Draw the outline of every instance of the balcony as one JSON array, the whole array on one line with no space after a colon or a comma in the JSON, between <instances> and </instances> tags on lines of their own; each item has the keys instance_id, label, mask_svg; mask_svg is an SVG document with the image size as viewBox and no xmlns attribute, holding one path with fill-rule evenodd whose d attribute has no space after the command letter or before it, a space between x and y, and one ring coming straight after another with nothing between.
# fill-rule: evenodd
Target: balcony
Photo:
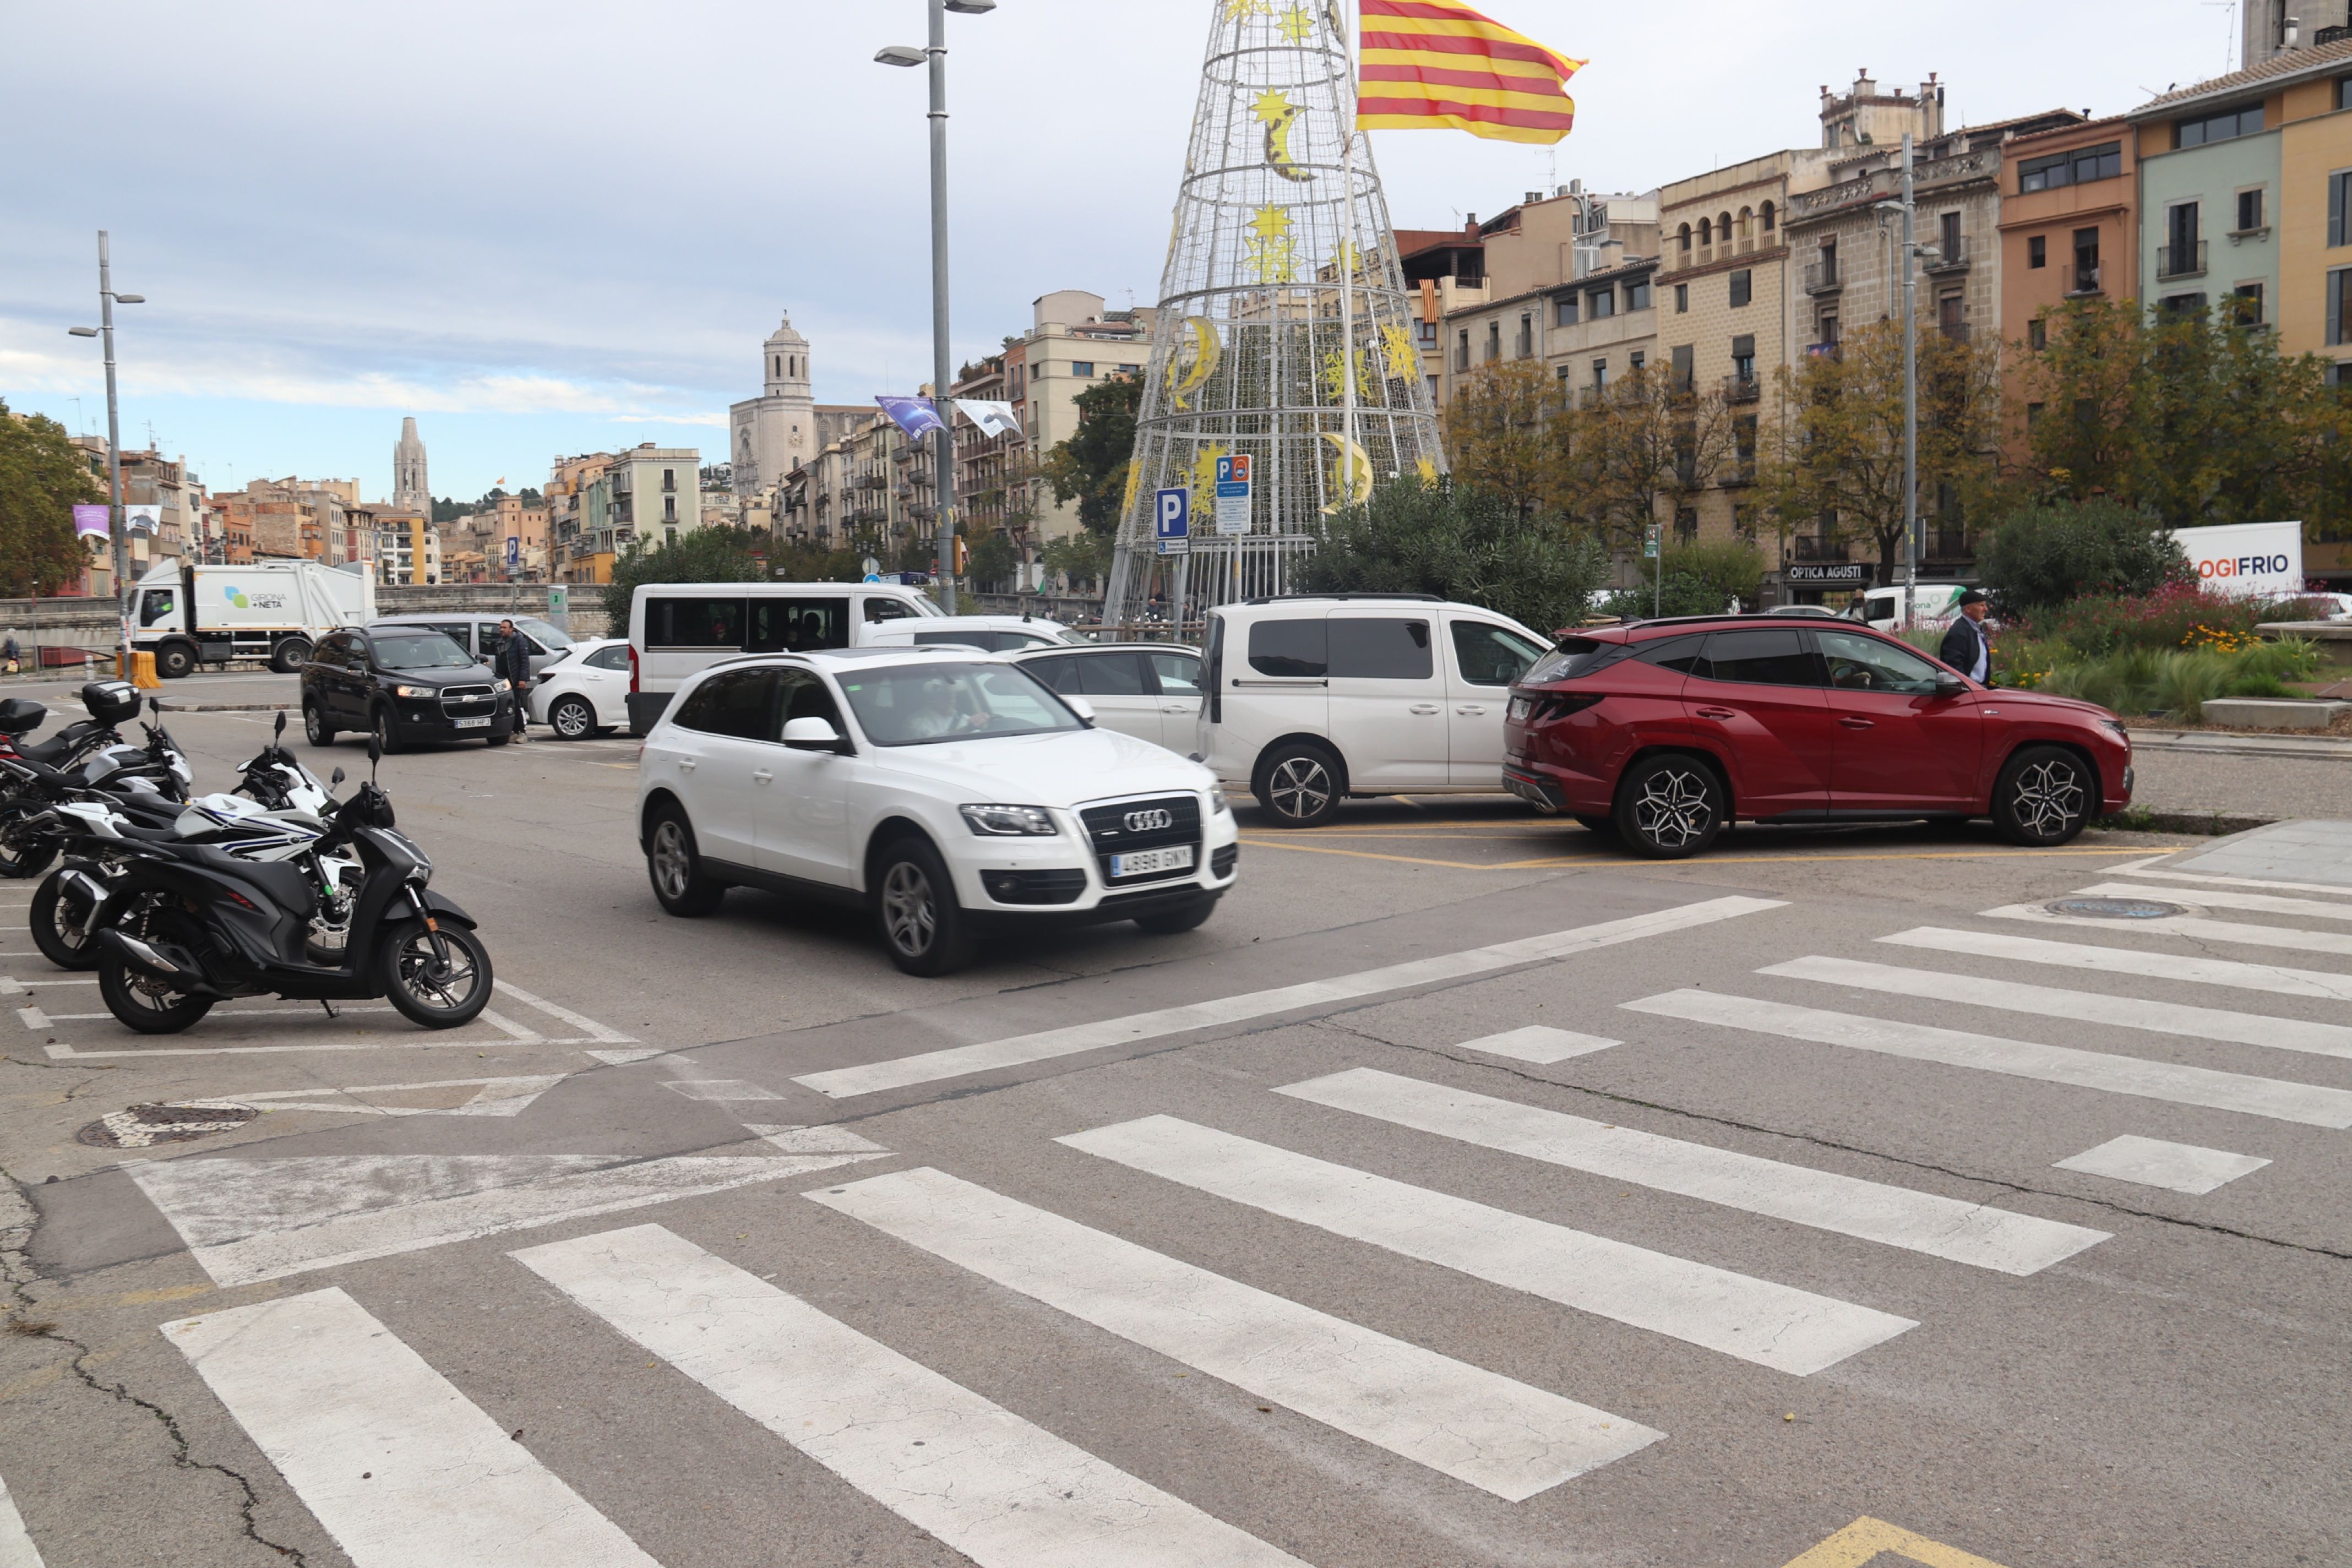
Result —
<instances>
[{"instance_id":1,"label":"balcony","mask_svg":"<svg viewBox=\"0 0 2352 1568\"><path fill-rule=\"evenodd\" d=\"M2087 298L2104 294L2102 267L2095 262L2090 264L2075 263L2067 264L2063 269L2064 295L2069 298Z\"/></svg>"},{"instance_id":2,"label":"balcony","mask_svg":"<svg viewBox=\"0 0 2352 1568\"><path fill-rule=\"evenodd\" d=\"M2158 280L2162 281L2200 277L2207 273L2207 241L2178 243L2159 247L2158 252Z\"/></svg>"},{"instance_id":3,"label":"balcony","mask_svg":"<svg viewBox=\"0 0 2352 1568\"><path fill-rule=\"evenodd\" d=\"M1840 291L1843 286L1838 262L1833 257L1805 265L1803 276L1804 291L1809 295L1818 296Z\"/></svg>"},{"instance_id":4,"label":"balcony","mask_svg":"<svg viewBox=\"0 0 2352 1568\"><path fill-rule=\"evenodd\" d=\"M1844 542L1826 541L1817 537L1799 535L1790 539L1790 558L1793 562L1807 563L1844 563L1850 560L1850 546Z\"/></svg>"},{"instance_id":5,"label":"balcony","mask_svg":"<svg viewBox=\"0 0 2352 1568\"><path fill-rule=\"evenodd\" d=\"M1725 403L1734 405L1754 403L1760 400L1760 379L1753 374L1743 375L1735 374L1724 377L1722 381L1722 394Z\"/></svg>"},{"instance_id":6,"label":"balcony","mask_svg":"<svg viewBox=\"0 0 2352 1568\"><path fill-rule=\"evenodd\" d=\"M1972 334L1970 325L1964 321L1939 322L1938 331L1948 341L1962 343L1970 342Z\"/></svg>"},{"instance_id":7,"label":"balcony","mask_svg":"<svg viewBox=\"0 0 2352 1568\"><path fill-rule=\"evenodd\" d=\"M1922 259L1922 269L1929 275L1947 274L1967 270L1970 264L1970 253L1965 236L1952 236L1948 247L1939 247L1937 256Z\"/></svg>"}]
</instances>

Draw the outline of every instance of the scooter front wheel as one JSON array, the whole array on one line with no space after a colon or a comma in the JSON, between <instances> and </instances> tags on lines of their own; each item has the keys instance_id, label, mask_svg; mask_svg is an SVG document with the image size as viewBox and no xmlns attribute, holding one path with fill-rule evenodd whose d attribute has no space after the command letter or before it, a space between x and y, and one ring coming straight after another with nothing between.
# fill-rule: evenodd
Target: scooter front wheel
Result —
<instances>
[{"instance_id":1,"label":"scooter front wheel","mask_svg":"<svg viewBox=\"0 0 2352 1568\"><path fill-rule=\"evenodd\" d=\"M381 946L377 977L393 1006L412 1021L425 1028L452 1028L471 1022L489 1001L494 982L491 961L485 946L472 931L452 922L442 922L438 934L446 951L446 964L436 952L433 932L413 921L394 930Z\"/></svg>"}]
</instances>

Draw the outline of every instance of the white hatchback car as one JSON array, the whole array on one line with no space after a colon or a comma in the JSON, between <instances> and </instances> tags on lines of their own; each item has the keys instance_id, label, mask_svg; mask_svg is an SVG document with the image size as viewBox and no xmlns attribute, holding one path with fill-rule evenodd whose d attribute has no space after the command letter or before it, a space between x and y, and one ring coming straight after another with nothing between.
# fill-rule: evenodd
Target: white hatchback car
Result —
<instances>
[{"instance_id":1,"label":"white hatchback car","mask_svg":"<svg viewBox=\"0 0 2352 1568\"><path fill-rule=\"evenodd\" d=\"M903 619L866 627L859 645L877 647L961 647L986 651L1015 652L1034 647L1066 645L1076 640L1063 625L1046 619L1012 615L971 615Z\"/></svg>"},{"instance_id":2,"label":"white hatchback car","mask_svg":"<svg viewBox=\"0 0 2352 1568\"><path fill-rule=\"evenodd\" d=\"M549 725L562 741L587 739L628 722L626 700L630 684L629 641L625 637L598 639L574 644L559 660L546 667L535 679L526 697L530 721Z\"/></svg>"},{"instance_id":3,"label":"white hatchback car","mask_svg":"<svg viewBox=\"0 0 2352 1568\"><path fill-rule=\"evenodd\" d=\"M910 974L942 974L967 961L976 938L992 930L1131 920L1154 934L1189 931L1205 921L1235 879L1238 832L1230 808L1210 771L1159 747L1094 725L1084 699L1061 697L1004 658L961 650L858 648L735 658L693 677L647 736L640 760L640 839L656 899L673 915L709 914L731 885L751 886L870 910L894 962Z\"/></svg>"}]
</instances>

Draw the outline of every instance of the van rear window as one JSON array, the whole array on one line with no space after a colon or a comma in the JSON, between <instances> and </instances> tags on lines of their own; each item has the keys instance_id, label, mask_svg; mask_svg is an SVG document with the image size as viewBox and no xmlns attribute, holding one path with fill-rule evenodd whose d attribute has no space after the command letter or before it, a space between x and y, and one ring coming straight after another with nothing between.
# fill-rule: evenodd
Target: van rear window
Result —
<instances>
[{"instance_id":1,"label":"van rear window","mask_svg":"<svg viewBox=\"0 0 2352 1568\"><path fill-rule=\"evenodd\" d=\"M1322 679L1328 674L1327 622L1320 616L1310 619L1265 620L1250 626L1248 655L1251 668L1260 675L1276 678Z\"/></svg>"},{"instance_id":2,"label":"van rear window","mask_svg":"<svg viewBox=\"0 0 2352 1568\"><path fill-rule=\"evenodd\" d=\"M645 645L648 649L687 647L739 650L743 649L747 604L740 598L648 598L646 603Z\"/></svg>"},{"instance_id":3,"label":"van rear window","mask_svg":"<svg viewBox=\"0 0 2352 1568\"><path fill-rule=\"evenodd\" d=\"M1327 623L1330 674L1335 678L1404 679L1430 679L1433 674L1433 657L1427 620L1335 616Z\"/></svg>"}]
</instances>

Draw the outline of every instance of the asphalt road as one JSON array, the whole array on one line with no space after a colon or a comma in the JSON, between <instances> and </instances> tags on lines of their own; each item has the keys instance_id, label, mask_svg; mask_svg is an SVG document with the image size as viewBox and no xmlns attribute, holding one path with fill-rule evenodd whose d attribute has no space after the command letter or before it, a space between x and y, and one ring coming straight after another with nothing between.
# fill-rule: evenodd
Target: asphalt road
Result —
<instances>
[{"instance_id":1,"label":"asphalt road","mask_svg":"<svg viewBox=\"0 0 2352 1568\"><path fill-rule=\"evenodd\" d=\"M1820 1568L1884 1557L1941 1568L2337 1563L2352 1559L2352 1483L2341 1406L2352 1226L2352 895L2160 878L2202 842L2108 835L2029 855L1974 829L1738 834L1705 860L1659 868L1501 801L1358 803L1330 830L1293 836L1245 820L1242 884L1206 927L1171 939L1119 927L999 947L949 981L899 976L855 921L739 890L711 920L671 921L652 903L632 835L632 742L404 754L382 775L445 890L481 917L504 986L486 1022L436 1037L385 1014L239 1003L170 1041L131 1037L14 928L28 889L0 886L1 1162L32 1204L0 1365L0 1479L49 1568L236 1564L1255 1564ZM179 1100L242 1123L185 1142L94 1148L82 1129ZM267 713L172 717L213 787L267 736ZM2171 907L2151 921L2051 916L2049 901L2110 882ZM175 684L175 700L268 700L291 682L236 677ZM366 766L354 741L315 765Z\"/></svg>"}]
</instances>

